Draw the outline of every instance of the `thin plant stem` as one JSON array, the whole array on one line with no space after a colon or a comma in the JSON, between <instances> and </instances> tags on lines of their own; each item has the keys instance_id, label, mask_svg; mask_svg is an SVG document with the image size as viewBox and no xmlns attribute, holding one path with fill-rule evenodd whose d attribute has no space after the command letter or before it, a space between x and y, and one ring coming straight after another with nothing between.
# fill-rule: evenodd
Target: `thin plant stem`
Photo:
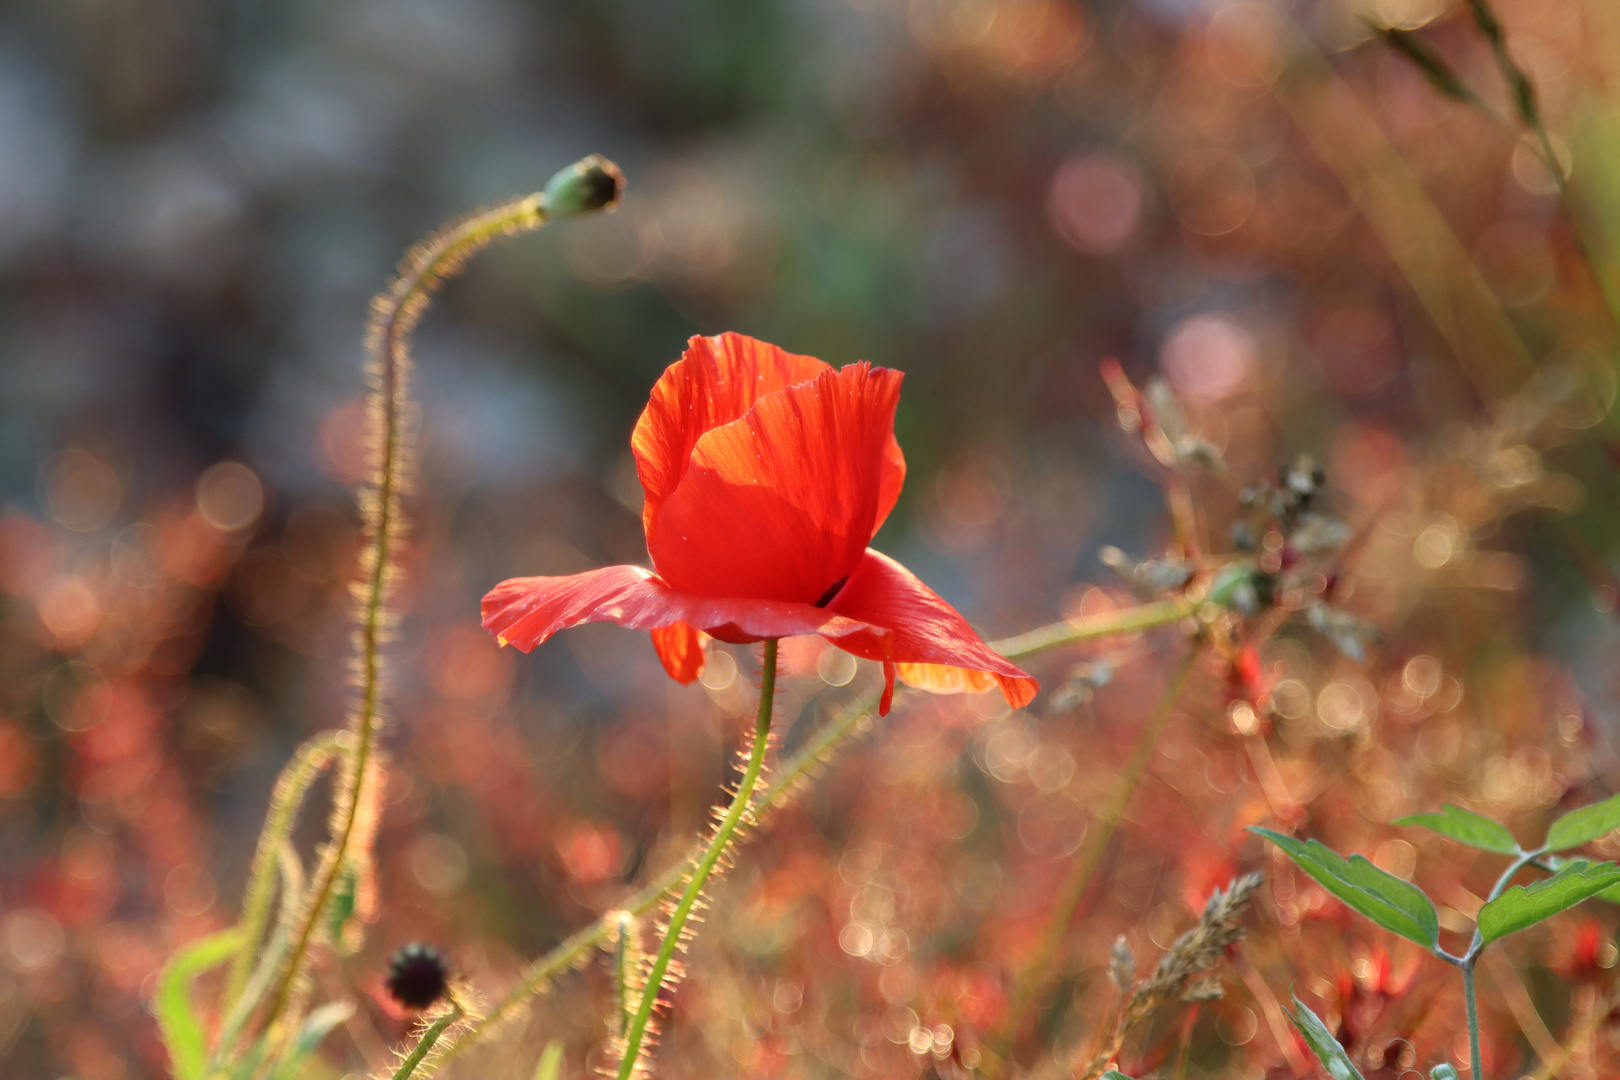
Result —
<instances>
[{"instance_id":1,"label":"thin plant stem","mask_svg":"<svg viewBox=\"0 0 1620 1080\"><path fill-rule=\"evenodd\" d=\"M1544 1064L1557 1059L1561 1049L1557 1040L1538 1011L1523 980L1510 962L1500 953L1491 954L1488 963L1482 955L1481 965L1497 987L1500 996L1508 1006L1527 1041L1539 1060Z\"/></svg>"},{"instance_id":2,"label":"thin plant stem","mask_svg":"<svg viewBox=\"0 0 1620 1080\"><path fill-rule=\"evenodd\" d=\"M1198 605L1192 600L1183 596L1119 610L1055 623L1009 638L990 643L992 648L1008 658L1016 659L1066 645L1139 631L1173 623L1194 613Z\"/></svg>"},{"instance_id":3,"label":"thin plant stem","mask_svg":"<svg viewBox=\"0 0 1620 1080\"><path fill-rule=\"evenodd\" d=\"M626 1033L617 1080L627 1080L637 1073L646 1032L662 986L675 952L681 944L686 924L701 895L706 882L725 853L739 825L749 813L762 768L775 704L778 639L765 640L762 668L760 700L753 738L744 774L731 804L716 829L706 849L693 868L685 890L673 910L659 950L640 993L640 1001Z\"/></svg>"},{"instance_id":4,"label":"thin plant stem","mask_svg":"<svg viewBox=\"0 0 1620 1080\"><path fill-rule=\"evenodd\" d=\"M1014 1044L1031 1008L1045 989L1075 913L1095 875L1174 710L1205 649L1203 641L1191 648L1168 682L1150 718L1143 727L1131 756L1096 821L1096 828L1087 835L1084 848L1070 866L1032 959L1015 986L1003 1031L992 1043L995 1050L986 1064L988 1075L1002 1075Z\"/></svg>"},{"instance_id":5,"label":"thin plant stem","mask_svg":"<svg viewBox=\"0 0 1620 1080\"><path fill-rule=\"evenodd\" d=\"M1467 1019L1470 1043L1470 1072L1473 1080L1483 1080L1483 1073L1475 985L1474 962L1469 962L1463 966L1464 989Z\"/></svg>"},{"instance_id":6,"label":"thin plant stem","mask_svg":"<svg viewBox=\"0 0 1620 1080\"><path fill-rule=\"evenodd\" d=\"M259 837L240 923L243 944L233 961L223 998L227 1011L232 1008L248 985L259 943L268 924L277 879L280 846L288 838L296 815L309 788L333 757L346 750L347 732L333 731L317 736L303 744L278 779L272 794L268 819Z\"/></svg>"},{"instance_id":7,"label":"thin plant stem","mask_svg":"<svg viewBox=\"0 0 1620 1080\"><path fill-rule=\"evenodd\" d=\"M392 1080L409 1080L445 1032L448 1029L464 1017L465 1013L460 1004L452 1001L449 1011L435 1019L422 1033L418 1040L393 1074Z\"/></svg>"},{"instance_id":8,"label":"thin plant stem","mask_svg":"<svg viewBox=\"0 0 1620 1080\"><path fill-rule=\"evenodd\" d=\"M1508 86L1515 114L1534 139L1537 154L1555 181L1562 208L1591 271L1610 317L1616 327L1620 329L1620 291L1602 260L1596 243L1589 230L1585 214L1574 196L1567 173L1545 124L1535 85L1528 74L1514 60L1508 48L1506 33L1497 15L1486 0L1470 0L1476 24L1490 45L1498 69Z\"/></svg>"},{"instance_id":9,"label":"thin plant stem","mask_svg":"<svg viewBox=\"0 0 1620 1080\"><path fill-rule=\"evenodd\" d=\"M1530 1076L1530 1080L1551 1080L1567 1067L1582 1047L1589 1043L1608 1021L1613 1009L1620 1007L1620 997L1604 998L1600 997L1578 1022L1572 1025L1564 1044L1560 1046L1557 1054L1552 1060L1544 1062L1540 1069Z\"/></svg>"},{"instance_id":10,"label":"thin plant stem","mask_svg":"<svg viewBox=\"0 0 1620 1080\"><path fill-rule=\"evenodd\" d=\"M1062 647L1170 625L1190 616L1195 606L1189 601L1177 598L1060 622L990 643L992 649L1013 660ZM583 955L612 941L613 928L608 917L583 926L525 969L519 982L445 1053L449 1059L489 1035L523 1003L546 987L553 978L579 963ZM870 726L879 695L870 693L852 701L773 772L771 783L754 799L752 810L756 818L789 802L809 776L828 761L845 738ZM685 880L686 870L700 855L694 850L626 901L621 909L638 918L651 912Z\"/></svg>"},{"instance_id":11,"label":"thin plant stem","mask_svg":"<svg viewBox=\"0 0 1620 1080\"><path fill-rule=\"evenodd\" d=\"M638 1005L639 984L643 959L637 938L641 932L633 915L621 911L616 919L613 971L616 1010L614 1034L622 1038L629 1028L632 1016Z\"/></svg>"},{"instance_id":12,"label":"thin plant stem","mask_svg":"<svg viewBox=\"0 0 1620 1080\"><path fill-rule=\"evenodd\" d=\"M558 174L543 192L534 193L468 217L435 234L409 251L392 286L374 300L367 339L373 383L369 404L372 476L358 497L367 535L361 559L362 579L356 591L359 620L357 651L359 699L348 729L354 742L333 805L330 843L326 846L292 937L292 945L263 1022L267 1030L288 1005L317 926L351 850L371 776L383 694L383 647L392 626L388 602L395 575L396 546L403 531L400 498L408 483L409 337L427 308L432 293L460 270L468 258L497 239L540 228L552 216L548 208L554 188L567 204L556 212L568 215L615 205L620 177L616 167L594 156ZM588 176L607 183L583 184ZM597 196L581 202L582 190Z\"/></svg>"},{"instance_id":13,"label":"thin plant stem","mask_svg":"<svg viewBox=\"0 0 1620 1080\"><path fill-rule=\"evenodd\" d=\"M1543 163L1555 179L1564 213L1593 275L1612 322L1620 329L1620 291L1609 269L1603 260L1583 209L1577 201L1571 184L1544 123L1539 116L1526 122L1536 140Z\"/></svg>"}]
</instances>

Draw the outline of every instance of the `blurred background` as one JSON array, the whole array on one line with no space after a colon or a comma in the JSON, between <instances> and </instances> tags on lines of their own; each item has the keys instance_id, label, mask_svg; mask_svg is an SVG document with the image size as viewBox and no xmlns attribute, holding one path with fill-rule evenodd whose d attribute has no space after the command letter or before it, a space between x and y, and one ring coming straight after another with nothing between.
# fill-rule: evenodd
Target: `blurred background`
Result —
<instances>
[{"instance_id":1,"label":"blurred background","mask_svg":"<svg viewBox=\"0 0 1620 1080\"><path fill-rule=\"evenodd\" d=\"M367 1002L328 1051L331 1076L376 1065L407 1027L376 994L382 956L413 937L437 941L486 991L670 861L705 819L751 698L752 653L736 648L693 688L668 683L643 634L590 626L526 656L496 650L477 625L477 598L501 578L645 560L628 434L653 382L691 335L737 329L839 364L863 358L907 372L897 429L911 468L905 497L876 543L957 604L989 638L1130 601L1096 559L1104 544L1144 557L1167 542L1163 499L1144 454L1118 435L1097 363L1114 355L1138 381L1161 372L1228 471L1199 484L1207 545L1224 552L1239 490L1303 451L1327 464L1331 506L1362 536L1348 605L1380 625L1384 643L1363 666L1300 633L1265 654L1302 801L1335 792L1351 844L1412 803L1459 789L1514 819L1613 776L1616 503L1613 325L1581 244L1606 261L1620 246L1620 10L1600 0L1502 0L1510 48L1535 79L1578 214L1514 124L1443 96L1368 33L1362 17L1422 32L1498 113L1509 98L1462 5L1439 0L774 0L11 0L0 11L0 1069L17 1080L135 1080L167 1071L145 1003L169 950L233 918L273 777L301 739L344 721L360 445L363 319L405 246L450 217L527 191L587 152L614 158L630 181L622 210L498 246L450 286L419 332L420 464L394 674L389 810L379 844L383 908L360 955L322 966L323 991ZM680 1000L692 1016L665 1039L666 1075L943 1075L1004 1004L1010 958L1032 941L1057 878L1174 659L1174 641L1148 636L1087 654L1119 672L1093 699L1010 715L987 699L925 699L850 758L718 887L733 914L712 921ZM1104 1002L1107 941L1130 929L1146 956L1182 930L1263 817L1211 681L1160 800L1185 831L1127 841L1093 902L1065 993ZM1258 1076L1282 1058L1262 1006L1241 986L1197 1016L1195 1075ZM571 1076L600 1059L602 979L594 970L572 980L508 1040L514 1077L544 1034L564 1033ZM809 725L874 673L794 642L783 714ZM1371 961L1344 942L1319 971L1325 994ZM1263 982L1306 979L1283 949ZM1383 854L1412 873L1412 843Z\"/></svg>"}]
</instances>

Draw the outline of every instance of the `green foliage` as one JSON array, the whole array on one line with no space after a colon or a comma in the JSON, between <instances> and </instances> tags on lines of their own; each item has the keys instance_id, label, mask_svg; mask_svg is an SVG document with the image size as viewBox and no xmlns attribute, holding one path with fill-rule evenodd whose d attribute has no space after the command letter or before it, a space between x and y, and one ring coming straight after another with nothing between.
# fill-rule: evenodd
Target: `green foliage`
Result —
<instances>
[{"instance_id":1,"label":"green foliage","mask_svg":"<svg viewBox=\"0 0 1620 1080\"><path fill-rule=\"evenodd\" d=\"M1620 827L1620 794L1600 802L1579 808L1563 816L1553 823L1548 833L1544 849L1550 851L1559 851L1577 847Z\"/></svg>"},{"instance_id":2,"label":"green foliage","mask_svg":"<svg viewBox=\"0 0 1620 1080\"><path fill-rule=\"evenodd\" d=\"M1516 839L1506 826L1490 818L1446 803L1441 812L1410 815L1396 820L1393 824L1403 827L1423 827L1472 847L1501 854L1516 855L1520 852Z\"/></svg>"},{"instance_id":3,"label":"green foliage","mask_svg":"<svg viewBox=\"0 0 1620 1080\"><path fill-rule=\"evenodd\" d=\"M1133 1080L1129 1077L1116 1070L1108 1070L1102 1074L1100 1080Z\"/></svg>"},{"instance_id":4,"label":"green foliage","mask_svg":"<svg viewBox=\"0 0 1620 1080\"><path fill-rule=\"evenodd\" d=\"M205 1034L192 997L193 984L199 976L231 959L240 947L241 937L239 930L234 927L198 939L174 954L160 974L154 1008L163 1041L170 1055L177 1080L200 1080L205 1070L207 1055Z\"/></svg>"},{"instance_id":5,"label":"green foliage","mask_svg":"<svg viewBox=\"0 0 1620 1080\"><path fill-rule=\"evenodd\" d=\"M1620 869L1613 861L1595 865L1582 860L1574 860L1552 876L1527 886L1514 886L1483 906L1476 918L1483 945L1538 923L1620 883Z\"/></svg>"},{"instance_id":6,"label":"green foliage","mask_svg":"<svg viewBox=\"0 0 1620 1080\"><path fill-rule=\"evenodd\" d=\"M561 1039L552 1039L547 1044L541 1054L534 1076L533 1080L558 1080L561 1070L564 1046Z\"/></svg>"},{"instance_id":7,"label":"green foliage","mask_svg":"<svg viewBox=\"0 0 1620 1080\"><path fill-rule=\"evenodd\" d=\"M1305 842L1265 828L1255 827L1250 829L1278 846L1299 866L1345 904L1384 928L1433 950L1438 942L1438 917L1432 901L1417 887L1379 869L1362 856L1353 855L1348 861L1315 840Z\"/></svg>"},{"instance_id":8,"label":"green foliage","mask_svg":"<svg viewBox=\"0 0 1620 1080\"><path fill-rule=\"evenodd\" d=\"M1333 1080L1365 1080L1361 1074L1321 1020L1291 992L1295 1011L1283 1010Z\"/></svg>"}]
</instances>

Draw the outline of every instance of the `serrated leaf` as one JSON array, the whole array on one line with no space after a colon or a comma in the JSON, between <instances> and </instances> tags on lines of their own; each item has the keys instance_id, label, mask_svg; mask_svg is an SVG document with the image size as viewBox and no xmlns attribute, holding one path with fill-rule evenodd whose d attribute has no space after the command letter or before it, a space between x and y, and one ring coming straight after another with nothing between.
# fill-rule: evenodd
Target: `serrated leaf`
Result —
<instances>
[{"instance_id":1,"label":"serrated leaf","mask_svg":"<svg viewBox=\"0 0 1620 1080\"><path fill-rule=\"evenodd\" d=\"M1620 883L1620 869L1613 861L1592 865L1582 860L1569 863L1552 876L1527 886L1512 886L1480 909L1477 920L1482 942L1488 943L1538 923Z\"/></svg>"},{"instance_id":2,"label":"serrated leaf","mask_svg":"<svg viewBox=\"0 0 1620 1080\"><path fill-rule=\"evenodd\" d=\"M1314 839L1306 842L1260 827L1250 827L1252 831L1276 844L1307 873L1348 906L1384 928L1433 950L1438 940L1438 917L1432 901L1417 887L1378 868L1362 856L1353 855L1348 861Z\"/></svg>"},{"instance_id":3,"label":"serrated leaf","mask_svg":"<svg viewBox=\"0 0 1620 1080\"><path fill-rule=\"evenodd\" d=\"M1402 827L1422 827L1476 848L1501 854L1516 855L1520 851L1516 839L1507 827L1493 819L1450 804L1444 804L1441 812L1410 815L1396 820L1392 824Z\"/></svg>"},{"instance_id":4,"label":"serrated leaf","mask_svg":"<svg viewBox=\"0 0 1620 1080\"><path fill-rule=\"evenodd\" d=\"M175 953L164 967L159 977L154 1007L162 1039L171 1058L177 1080L199 1080L206 1068L207 1050L203 1026L197 1014L192 995L193 984L200 975L230 959L240 946L240 931L233 927L198 939Z\"/></svg>"},{"instance_id":5,"label":"serrated leaf","mask_svg":"<svg viewBox=\"0 0 1620 1080\"><path fill-rule=\"evenodd\" d=\"M1295 1012L1284 1011L1329 1075L1334 1080L1365 1080L1362 1075L1324 1024L1292 991L1291 997L1295 1006Z\"/></svg>"},{"instance_id":6,"label":"serrated leaf","mask_svg":"<svg viewBox=\"0 0 1620 1080\"><path fill-rule=\"evenodd\" d=\"M1553 823L1549 830L1545 846L1548 851L1565 850L1579 846L1620 827L1620 795L1615 795L1598 803L1579 808L1563 816Z\"/></svg>"},{"instance_id":7,"label":"serrated leaf","mask_svg":"<svg viewBox=\"0 0 1620 1080\"><path fill-rule=\"evenodd\" d=\"M546 1045L541 1055L534 1076L534 1080L555 1080L559 1077L563 1060L564 1045L562 1039L552 1039Z\"/></svg>"}]
</instances>

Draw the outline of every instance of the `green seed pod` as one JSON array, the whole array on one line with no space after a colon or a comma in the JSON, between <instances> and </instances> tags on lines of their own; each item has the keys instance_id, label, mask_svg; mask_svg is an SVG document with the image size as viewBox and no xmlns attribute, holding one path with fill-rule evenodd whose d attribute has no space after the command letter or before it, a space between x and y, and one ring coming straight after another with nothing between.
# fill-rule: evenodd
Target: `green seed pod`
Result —
<instances>
[{"instance_id":1,"label":"green seed pod","mask_svg":"<svg viewBox=\"0 0 1620 1080\"><path fill-rule=\"evenodd\" d=\"M615 164L599 155L592 155L556 173L544 187L545 210L552 218L564 218L604 209L611 210L616 206L624 187L624 176Z\"/></svg>"}]
</instances>

